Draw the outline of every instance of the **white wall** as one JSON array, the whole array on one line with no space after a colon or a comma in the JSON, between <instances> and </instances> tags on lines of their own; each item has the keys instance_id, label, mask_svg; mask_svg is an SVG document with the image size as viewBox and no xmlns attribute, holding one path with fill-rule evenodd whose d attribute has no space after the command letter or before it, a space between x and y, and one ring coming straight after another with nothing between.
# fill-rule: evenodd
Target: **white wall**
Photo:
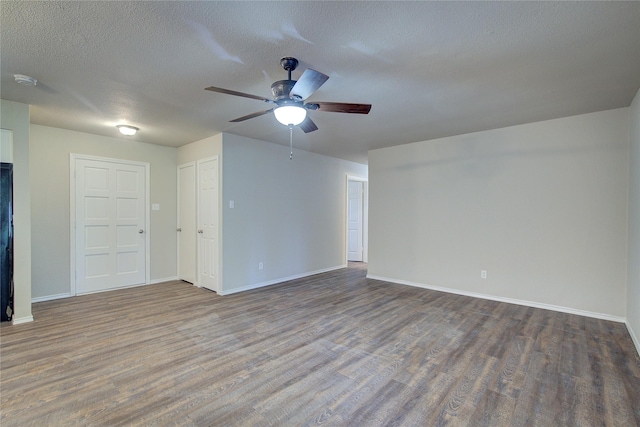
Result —
<instances>
[{"instance_id":1,"label":"white wall","mask_svg":"<svg viewBox=\"0 0 640 427\"><path fill-rule=\"evenodd\" d=\"M626 313L629 108L613 110L369 151L370 192L369 275L422 286L440 287L458 292L559 307L622 320ZM479 278L482 269L489 271L487 280Z\"/></svg>"},{"instance_id":2,"label":"white wall","mask_svg":"<svg viewBox=\"0 0 640 427\"><path fill-rule=\"evenodd\" d=\"M177 148L177 165L213 156L222 154L222 134L218 134Z\"/></svg>"},{"instance_id":3,"label":"white wall","mask_svg":"<svg viewBox=\"0 0 640 427\"><path fill-rule=\"evenodd\" d=\"M294 149L294 158L290 161L288 147L228 134L223 134L223 230L222 234L223 254L223 294L314 273L345 266L345 220L346 176L351 175L367 178L367 166ZM258 270L259 261L264 263L264 270ZM231 200L236 204L234 209L228 208Z\"/></svg>"},{"instance_id":4,"label":"white wall","mask_svg":"<svg viewBox=\"0 0 640 427\"><path fill-rule=\"evenodd\" d=\"M631 147L629 159L630 171L629 210L629 235L628 258L628 279L627 302L627 324L638 351L640 354L640 89L634 99L630 109L630 133Z\"/></svg>"},{"instance_id":5,"label":"white wall","mask_svg":"<svg viewBox=\"0 0 640 427\"><path fill-rule=\"evenodd\" d=\"M37 300L63 296L70 292L70 241L69 214L70 205L69 182L69 161L71 153L146 162L150 162L150 202L160 204L160 211L150 211L150 243L151 281L155 282L176 277L176 174L177 148L137 142L119 138L114 138L31 124L31 187L33 246L32 297Z\"/></svg>"},{"instance_id":6,"label":"white wall","mask_svg":"<svg viewBox=\"0 0 640 427\"><path fill-rule=\"evenodd\" d=\"M13 131L13 140L14 222L14 312L13 323L16 324L33 320L31 309L32 258L31 205L31 188L29 155L30 149L30 139L29 130L30 114L28 105L10 101L0 100L0 128Z\"/></svg>"}]
</instances>

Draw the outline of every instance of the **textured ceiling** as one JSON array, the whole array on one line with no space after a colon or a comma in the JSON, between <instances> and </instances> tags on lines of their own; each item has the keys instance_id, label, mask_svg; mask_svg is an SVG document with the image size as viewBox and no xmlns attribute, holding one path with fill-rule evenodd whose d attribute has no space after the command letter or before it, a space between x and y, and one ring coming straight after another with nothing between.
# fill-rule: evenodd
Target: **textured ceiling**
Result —
<instances>
[{"instance_id":1,"label":"textured ceiling","mask_svg":"<svg viewBox=\"0 0 640 427\"><path fill-rule=\"evenodd\" d=\"M222 131L288 145L288 130L269 115L234 124L228 120L267 108L263 102L202 90L209 85L270 97L270 83L287 78L278 61L282 56L294 56L301 61L293 79L309 66L331 77L308 101L373 103L369 116L310 111L319 130L308 134L294 130L294 147L366 164L367 150L500 127L628 106L640 86L640 2L216 2L0 1L1 98L31 104L32 123L118 137L115 124L125 122L141 128L135 140L178 147ZM30 75L38 80L37 87L24 87L12 81L15 73Z\"/></svg>"}]
</instances>

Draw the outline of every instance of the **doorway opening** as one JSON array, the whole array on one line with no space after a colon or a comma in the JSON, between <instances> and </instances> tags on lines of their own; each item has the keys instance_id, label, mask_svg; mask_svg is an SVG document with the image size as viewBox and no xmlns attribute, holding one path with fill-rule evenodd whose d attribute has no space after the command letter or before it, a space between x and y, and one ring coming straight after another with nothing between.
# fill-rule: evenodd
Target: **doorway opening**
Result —
<instances>
[{"instance_id":1,"label":"doorway opening","mask_svg":"<svg viewBox=\"0 0 640 427\"><path fill-rule=\"evenodd\" d=\"M346 185L346 234L345 238L346 244L346 258L345 262L349 267L352 262L367 263L368 259L368 181L364 178L352 176L348 175Z\"/></svg>"}]
</instances>

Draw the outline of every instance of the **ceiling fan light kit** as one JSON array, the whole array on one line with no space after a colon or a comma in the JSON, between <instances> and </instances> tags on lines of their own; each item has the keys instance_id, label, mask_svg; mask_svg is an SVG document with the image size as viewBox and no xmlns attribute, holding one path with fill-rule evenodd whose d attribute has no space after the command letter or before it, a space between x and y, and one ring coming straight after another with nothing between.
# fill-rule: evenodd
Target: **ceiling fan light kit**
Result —
<instances>
[{"instance_id":1,"label":"ceiling fan light kit","mask_svg":"<svg viewBox=\"0 0 640 427\"><path fill-rule=\"evenodd\" d=\"M286 126L290 125L297 126L305 120L307 114L306 109L300 106L296 105L284 105L279 107L278 107L273 110L275 117L280 123Z\"/></svg>"},{"instance_id":2,"label":"ceiling fan light kit","mask_svg":"<svg viewBox=\"0 0 640 427\"><path fill-rule=\"evenodd\" d=\"M232 122L239 122L271 113L275 116L278 122L286 126L299 126L306 133L312 132L319 129L307 114L307 110L317 110L322 111L355 114L368 114L371 108L371 104L361 104L330 102L321 102L305 103L304 101L309 97L327 81L329 76L311 69L306 69L298 80L292 80L291 74L298 66L298 59L291 57L285 57L280 60L281 67L288 72L288 79L274 82L271 86L273 99L222 88L210 86L204 89L210 91L259 100L275 105L273 108L243 116L229 121Z\"/></svg>"}]
</instances>

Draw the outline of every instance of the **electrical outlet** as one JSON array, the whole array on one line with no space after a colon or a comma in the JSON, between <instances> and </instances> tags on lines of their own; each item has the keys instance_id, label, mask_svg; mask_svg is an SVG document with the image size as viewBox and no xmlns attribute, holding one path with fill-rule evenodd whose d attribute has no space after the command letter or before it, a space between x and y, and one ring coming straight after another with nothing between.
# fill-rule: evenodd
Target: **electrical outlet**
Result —
<instances>
[{"instance_id":1,"label":"electrical outlet","mask_svg":"<svg viewBox=\"0 0 640 427\"><path fill-rule=\"evenodd\" d=\"M258 267L259 270L263 270L264 268L264 264L263 262L259 262Z\"/></svg>"},{"instance_id":2,"label":"electrical outlet","mask_svg":"<svg viewBox=\"0 0 640 427\"><path fill-rule=\"evenodd\" d=\"M487 279L487 270L481 270L481 271L480 275L481 279Z\"/></svg>"}]
</instances>

